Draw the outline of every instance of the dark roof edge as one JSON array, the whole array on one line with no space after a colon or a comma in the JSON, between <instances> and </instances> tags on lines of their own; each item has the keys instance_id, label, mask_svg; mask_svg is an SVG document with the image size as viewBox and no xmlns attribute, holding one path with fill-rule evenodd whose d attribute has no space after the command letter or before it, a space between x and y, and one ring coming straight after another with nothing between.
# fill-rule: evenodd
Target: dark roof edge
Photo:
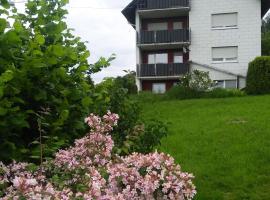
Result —
<instances>
[{"instance_id":1,"label":"dark roof edge","mask_svg":"<svg viewBox=\"0 0 270 200\"><path fill-rule=\"evenodd\" d=\"M137 7L137 0L134 0L128 4L122 11L122 13L126 18L131 25L135 28L135 16L136 18L135 14Z\"/></svg>"},{"instance_id":2,"label":"dark roof edge","mask_svg":"<svg viewBox=\"0 0 270 200\"><path fill-rule=\"evenodd\" d=\"M263 18L270 8L270 1L268 0L262 0L261 3L261 13L262 11L261 15L262 13L262 18Z\"/></svg>"}]
</instances>

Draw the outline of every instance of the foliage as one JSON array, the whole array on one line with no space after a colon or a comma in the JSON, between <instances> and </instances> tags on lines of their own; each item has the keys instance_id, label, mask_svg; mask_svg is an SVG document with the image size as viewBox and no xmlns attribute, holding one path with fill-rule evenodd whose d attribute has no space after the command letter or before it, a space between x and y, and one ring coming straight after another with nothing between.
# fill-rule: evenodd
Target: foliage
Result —
<instances>
[{"instance_id":1,"label":"foliage","mask_svg":"<svg viewBox=\"0 0 270 200\"><path fill-rule=\"evenodd\" d=\"M246 93L245 92L238 89L229 89L219 88L215 88L212 90L208 91L204 93L203 97L206 98L220 98L237 97L241 97L246 96Z\"/></svg>"},{"instance_id":2,"label":"foliage","mask_svg":"<svg viewBox=\"0 0 270 200\"><path fill-rule=\"evenodd\" d=\"M148 120L144 125L143 123L135 126L134 128L126 138L123 145L122 150L123 151L127 153L131 152L146 153L152 152L155 148L161 145L161 139L167 136L168 135L168 131L167 124L161 121L154 119L150 120Z\"/></svg>"},{"instance_id":3,"label":"foliage","mask_svg":"<svg viewBox=\"0 0 270 200\"><path fill-rule=\"evenodd\" d=\"M138 90L136 84L136 72L132 71L125 71L127 70L123 71L126 72L126 75L122 76L123 77L119 76L116 78L115 79L115 85L119 87L120 88L124 88L128 90L128 94L130 95L133 94L137 94Z\"/></svg>"},{"instance_id":4,"label":"foliage","mask_svg":"<svg viewBox=\"0 0 270 200\"><path fill-rule=\"evenodd\" d=\"M246 95L246 93L245 92L238 89L230 89L218 88L214 88L210 90L206 91L197 91L193 89L184 87L177 85L179 86L175 86L172 88L165 94L164 99L165 100L172 100L177 99L181 100L188 99L210 98L218 98L237 97L242 97Z\"/></svg>"},{"instance_id":5,"label":"foliage","mask_svg":"<svg viewBox=\"0 0 270 200\"><path fill-rule=\"evenodd\" d=\"M183 101L175 100L144 103L143 112L143 118L147 120L155 117L162 121L170 123L170 135L162 140L162 144L159 150L173 156L177 162L182 164L184 170L188 170L194 173L196 176L195 184L198 192L195 199L198 200L241 200L239 199L266 200L270 198L270 178L269 174L270 166L269 158L270 152L270 125L269 121L270 109L270 95L265 95L261 96L246 96L242 98L206 99L187 100Z\"/></svg>"},{"instance_id":6,"label":"foliage","mask_svg":"<svg viewBox=\"0 0 270 200\"><path fill-rule=\"evenodd\" d=\"M181 171L180 166L175 164L173 158L165 154L156 152L146 155L135 153L126 157L120 157L112 154L113 141L109 133L117 123L118 115L109 112L101 118L92 114L85 120L91 129L90 133L81 139L75 141L75 145L65 150L61 150L56 154L56 158L45 165L28 172L30 165L25 163L14 163L8 166L0 164L1 174L1 191L3 200L14 199L98 199L117 199L121 200L130 199L187 199L192 200L196 193L195 187L192 182L193 175Z\"/></svg>"},{"instance_id":7,"label":"foliage","mask_svg":"<svg viewBox=\"0 0 270 200\"><path fill-rule=\"evenodd\" d=\"M201 98L202 97L204 92L202 91L198 91L192 88L188 87L184 87L180 85L178 85L173 87L169 90L169 91L165 93L165 98L166 100L173 99L178 99L182 100L187 99Z\"/></svg>"},{"instance_id":8,"label":"foliage","mask_svg":"<svg viewBox=\"0 0 270 200\"><path fill-rule=\"evenodd\" d=\"M211 80L209 76L209 72L206 72L197 70L193 70L192 72L187 74L183 77L180 78L180 82L179 85L186 88L190 88L191 90L200 91L205 91L209 89L214 85L212 80Z\"/></svg>"},{"instance_id":9,"label":"foliage","mask_svg":"<svg viewBox=\"0 0 270 200\"><path fill-rule=\"evenodd\" d=\"M263 19L262 28L262 55L266 56L270 56L270 16L268 16L264 21Z\"/></svg>"},{"instance_id":10,"label":"foliage","mask_svg":"<svg viewBox=\"0 0 270 200\"><path fill-rule=\"evenodd\" d=\"M50 156L54 150L60 148L65 143L69 143L74 139L83 135L86 127L81 121L91 110L95 97L89 75L100 70L104 67L108 66L111 59L101 58L97 63L90 65L87 60L90 54L85 45L79 38L72 35L71 30L64 21L67 12L64 8L68 1L64 0L54 1L56 0L29 0L26 4L26 14L18 13L14 7L10 7L6 1L2 0L0 7L0 128L1 132L0 137L0 158L4 161L9 161L13 159L20 160L29 160L29 156L34 160L38 158L40 153L39 143L40 137L38 126L38 114L41 110L45 109L49 110L49 114L44 116L42 121L44 130L42 130L43 148L48 150L44 152L45 156Z\"/></svg>"},{"instance_id":11,"label":"foliage","mask_svg":"<svg viewBox=\"0 0 270 200\"><path fill-rule=\"evenodd\" d=\"M270 56L261 56L263 57L258 57L253 61L249 64L249 66L247 78L247 85L246 89L247 93L252 94L265 94L270 93Z\"/></svg>"},{"instance_id":12,"label":"foliage","mask_svg":"<svg viewBox=\"0 0 270 200\"><path fill-rule=\"evenodd\" d=\"M160 144L160 140L168 134L167 125L157 120L153 120L141 122L141 108L137 98L133 96L128 95L128 88L123 88L116 82L114 78L106 78L105 80L96 86L96 93L103 94L99 99L102 101L100 103L96 101L96 113L103 113L107 110L110 110L115 113L119 113L120 119L118 125L112 132L112 136L115 142L115 150L118 154L125 155L129 154L133 152L148 153L153 151L156 146ZM106 104L103 103L103 99L107 99ZM138 127L143 127L139 132ZM153 138L155 139L148 139Z\"/></svg>"}]
</instances>

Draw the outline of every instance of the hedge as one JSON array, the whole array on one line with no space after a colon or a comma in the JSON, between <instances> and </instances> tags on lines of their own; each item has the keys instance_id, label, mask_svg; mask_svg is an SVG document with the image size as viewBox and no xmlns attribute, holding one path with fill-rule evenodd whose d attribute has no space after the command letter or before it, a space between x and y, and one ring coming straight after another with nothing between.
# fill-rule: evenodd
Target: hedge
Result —
<instances>
[{"instance_id":1,"label":"hedge","mask_svg":"<svg viewBox=\"0 0 270 200\"><path fill-rule=\"evenodd\" d=\"M270 56L261 56L263 57L258 57L253 61L249 64L249 67L247 77L247 85L246 90L248 94L266 94L270 93Z\"/></svg>"}]
</instances>

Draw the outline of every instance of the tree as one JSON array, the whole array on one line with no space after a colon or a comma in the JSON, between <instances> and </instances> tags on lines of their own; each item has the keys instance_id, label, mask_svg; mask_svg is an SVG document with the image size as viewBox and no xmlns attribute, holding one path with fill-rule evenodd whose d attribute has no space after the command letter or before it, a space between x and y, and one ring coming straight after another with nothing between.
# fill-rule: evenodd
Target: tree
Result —
<instances>
[{"instance_id":1,"label":"tree","mask_svg":"<svg viewBox=\"0 0 270 200\"><path fill-rule=\"evenodd\" d=\"M72 140L83 135L86 128L81 120L91 111L95 96L90 75L101 70L102 67L108 66L112 58L107 59L101 58L97 63L90 65L87 60L90 54L85 45L79 37L75 37L64 21L67 13L64 7L68 2L68 0L29 0L26 4L26 9L25 14L20 13L5 0L1 0L0 13L0 133L0 160L9 161L12 159L21 160L37 159L42 151L45 156L50 156L60 147L64 145L69 145Z\"/></svg>"},{"instance_id":2,"label":"tree","mask_svg":"<svg viewBox=\"0 0 270 200\"><path fill-rule=\"evenodd\" d=\"M270 55L270 16L269 16L265 18L262 23L262 55L266 55L264 56Z\"/></svg>"}]
</instances>

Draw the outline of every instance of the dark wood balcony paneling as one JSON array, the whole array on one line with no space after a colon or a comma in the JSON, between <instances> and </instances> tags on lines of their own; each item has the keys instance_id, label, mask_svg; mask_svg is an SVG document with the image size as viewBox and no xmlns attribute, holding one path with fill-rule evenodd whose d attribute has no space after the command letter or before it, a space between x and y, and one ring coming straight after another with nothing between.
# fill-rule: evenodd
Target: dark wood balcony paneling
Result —
<instances>
[{"instance_id":1,"label":"dark wood balcony paneling","mask_svg":"<svg viewBox=\"0 0 270 200\"><path fill-rule=\"evenodd\" d=\"M173 63L169 64L141 64L137 70L138 76L141 77L151 77L170 76L178 76L183 75L189 72L189 64L187 63Z\"/></svg>"}]
</instances>

